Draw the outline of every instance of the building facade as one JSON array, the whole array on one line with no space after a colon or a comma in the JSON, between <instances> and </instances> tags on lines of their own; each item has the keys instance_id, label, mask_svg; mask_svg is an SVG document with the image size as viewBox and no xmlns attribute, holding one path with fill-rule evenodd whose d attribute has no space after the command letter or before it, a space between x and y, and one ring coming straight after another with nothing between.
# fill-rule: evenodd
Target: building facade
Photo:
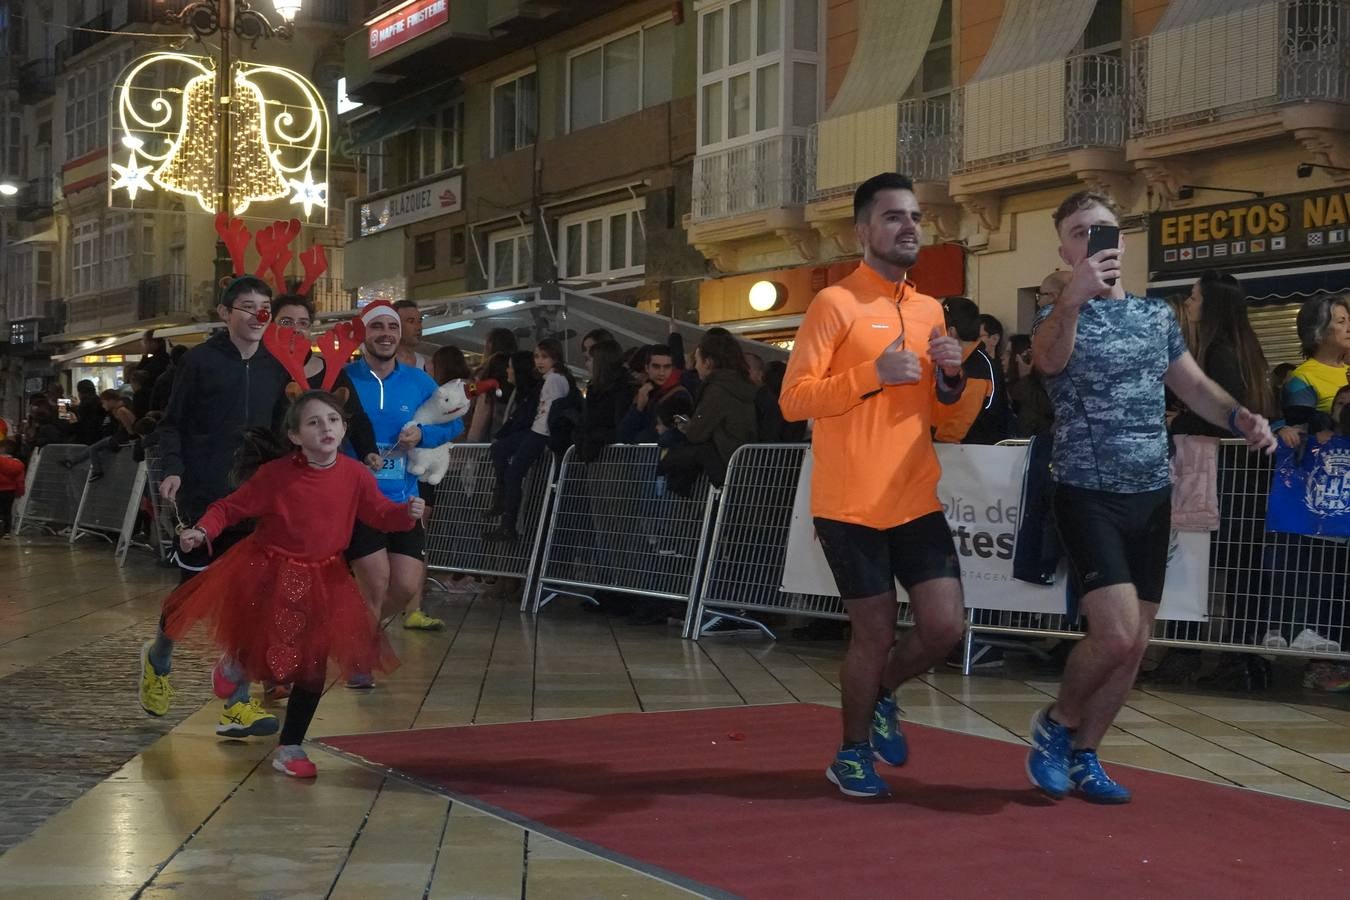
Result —
<instances>
[{"instance_id":1,"label":"building facade","mask_svg":"<svg viewBox=\"0 0 1350 900\"><path fill-rule=\"evenodd\" d=\"M1064 195L1085 187L1108 194L1121 206L1126 234L1125 281L1134 291L1185 291L1201 270L1216 265L1239 276L1255 302L1253 317L1273 363L1290 357L1293 310L1312 293L1350 288L1350 252L1341 223L1342 187L1350 178L1350 6L1341 0L919 0L913 2L709 0L696 4L700 25L699 122L716 121L700 134L688 239L718 271L703 287L702 320L775 337L789 334L814 291L858 258L851 220L851 191L867 176L888 169L911 174L928 217L927 281L916 272L920 288L935 293L967 293L1014 332L1030 329L1036 285L1060 264L1050 214ZM814 121L804 99L791 120L760 115L761 91L744 80L724 88L739 107L750 90L749 121L730 114L715 83L790 62L728 41L724 28L782 29L795 55L811 42L798 39L810 6L820 18L819 59L791 56L793 67L818 66L820 97ZM1208 221L1216 211L1221 222L1266 218L1254 234L1190 232L1192 245L1178 244L1176 219ZM755 311L748 304L748 287L763 279L784 287L775 309ZM1289 212L1295 228L1276 234L1259 201L1272 199ZM935 249L950 248L964 258L958 278L952 259L936 260ZM809 92L784 83L795 99Z\"/></svg>"},{"instance_id":2,"label":"building facade","mask_svg":"<svg viewBox=\"0 0 1350 900\"><path fill-rule=\"evenodd\" d=\"M565 4L510 0L492 4L459 4L422 0L386 6L346 43L346 109L342 119L361 162L362 195L349 203L346 284L364 302L378 298L429 301L459 294L539 285L549 290L575 288L646 309L693 320L706 264L686 240L683 221L690 208L691 170L695 146L695 30L687 2L594 0Z\"/></svg>"},{"instance_id":3,"label":"building facade","mask_svg":"<svg viewBox=\"0 0 1350 900\"><path fill-rule=\"evenodd\" d=\"M183 35L184 27L158 23L162 11L180 9L183 3L129 0L0 0L0 41L7 49L0 71L0 179L19 188L14 196L0 198L0 255L6 347L0 384L5 416L17 415L22 394L57 376L68 390L74 369L105 388L119 383L123 363L139 357L139 332L149 328L180 332L175 340L197 341L215 315L217 238L211 216L167 197L152 211L110 207L110 100L115 80L131 60L169 45L145 34ZM236 38L237 53L248 61L284 65L313 80L330 108L335 106L343 40L367 12L360 0L304 0L290 41L265 40L252 47ZM349 308L351 298L341 289L344 217L332 213L326 227L307 227L295 245L299 249L316 242L326 245L330 271L315 288L314 298L322 309ZM329 164L330 205L339 209L354 189L355 163L337 146ZM184 35L183 53L206 52ZM280 22L267 3L263 12ZM254 229L268 220L250 221Z\"/></svg>"}]
</instances>

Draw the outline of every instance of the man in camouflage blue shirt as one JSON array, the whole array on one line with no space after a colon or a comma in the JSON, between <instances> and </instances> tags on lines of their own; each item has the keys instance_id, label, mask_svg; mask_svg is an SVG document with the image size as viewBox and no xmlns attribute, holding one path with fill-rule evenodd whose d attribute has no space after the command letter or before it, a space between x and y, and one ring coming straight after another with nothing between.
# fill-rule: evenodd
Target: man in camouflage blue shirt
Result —
<instances>
[{"instance_id":1,"label":"man in camouflage blue shirt","mask_svg":"<svg viewBox=\"0 0 1350 900\"><path fill-rule=\"evenodd\" d=\"M1127 294L1120 278L1124 244L1087 255L1091 226L1119 226L1110 199L1084 190L1065 199L1054 215L1062 261L1073 269L1057 300L1038 311L1033 333L1033 363L1044 379L1055 410L1053 465L1055 514L1088 631L1069 656L1057 701L1037 713L1031 722L1032 746L1026 769L1034 785L1057 800L1071 791L1094 803L1128 803L1131 793L1104 773L1095 749L1119 711L1136 675L1162 599L1170 534L1171 495L1163 386L1167 386L1200 416L1246 439L1250 446L1273 452L1275 440L1265 419L1242 406L1204 374L1187 349L1167 303Z\"/></svg>"}]
</instances>

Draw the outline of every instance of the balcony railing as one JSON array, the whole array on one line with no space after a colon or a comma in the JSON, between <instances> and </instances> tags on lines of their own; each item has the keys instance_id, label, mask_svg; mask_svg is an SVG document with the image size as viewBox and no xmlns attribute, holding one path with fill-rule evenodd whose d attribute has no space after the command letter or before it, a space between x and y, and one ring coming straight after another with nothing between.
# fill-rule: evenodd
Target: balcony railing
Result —
<instances>
[{"instance_id":1,"label":"balcony railing","mask_svg":"<svg viewBox=\"0 0 1350 900\"><path fill-rule=\"evenodd\" d=\"M957 161L960 147L958 120L954 113L953 97L939 99L909 100L819 122L809 132L809 154L815 161L815 190L812 200L819 201L850 195L862 181L879 171L894 171L908 175L914 181L945 182ZM876 135L894 133L894 145L884 145Z\"/></svg>"},{"instance_id":2,"label":"balcony railing","mask_svg":"<svg viewBox=\"0 0 1350 900\"><path fill-rule=\"evenodd\" d=\"M177 315L185 315L189 312L188 293L188 277L184 274L166 274L140 280L137 290L137 319L144 320Z\"/></svg>"},{"instance_id":3,"label":"balcony railing","mask_svg":"<svg viewBox=\"0 0 1350 900\"><path fill-rule=\"evenodd\" d=\"M31 59L19 68L18 85L20 103L31 103L54 94L55 82L55 64L53 58Z\"/></svg>"},{"instance_id":4,"label":"balcony railing","mask_svg":"<svg viewBox=\"0 0 1350 900\"><path fill-rule=\"evenodd\" d=\"M50 177L30 179L21 189L16 206L18 219L30 221L41 219L51 215L55 201L55 180Z\"/></svg>"},{"instance_id":5,"label":"balcony railing","mask_svg":"<svg viewBox=\"0 0 1350 900\"><path fill-rule=\"evenodd\" d=\"M700 222L714 220L762 210L804 205L810 199L814 185L814 158L809 152L807 135L775 136L728 149L700 155L695 158L693 181L692 222Z\"/></svg>"},{"instance_id":6,"label":"balcony railing","mask_svg":"<svg viewBox=\"0 0 1350 900\"><path fill-rule=\"evenodd\" d=\"M1130 122L1131 136L1142 137L1200 123L1216 121L1304 102L1350 103L1350 0L1279 0L1139 38L1132 44L1130 62L1131 96Z\"/></svg>"},{"instance_id":7,"label":"balcony railing","mask_svg":"<svg viewBox=\"0 0 1350 900\"><path fill-rule=\"evenodd\" d=\"M960 101L962 149L957 173L966 173L1080 148L1118 148L1124 145L1127 115L1124 76L1120 59L1109 55L1082 54L968 84L962 88Z\"/></svg>"}]
</instances>

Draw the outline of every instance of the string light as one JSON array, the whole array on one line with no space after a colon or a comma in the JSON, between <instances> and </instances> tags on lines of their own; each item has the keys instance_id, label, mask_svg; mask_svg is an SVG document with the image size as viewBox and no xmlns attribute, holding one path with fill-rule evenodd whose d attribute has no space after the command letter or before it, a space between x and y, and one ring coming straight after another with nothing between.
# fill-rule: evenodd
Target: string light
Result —
<instances>
[{"instance_id":1,"label":"string light","mask_svg":"<svg viewBox=\"0 0 1350 900\"><path fill-rule=\"evenodd\" d=\"M115 127L111 144L132 150L128 166L112 164L119 177L109 184L110 200L115 207L121 191L126 192L123 204L135 208L139 191L154 191L152 183L171 193L193 198L204 212L215 214L221 192L218 180L220 121L216 78L220 76L210 58L173 53L158 53L133 61L119 78L114 90ZM231 213L241 215L255 204L284 199L303 208L306 220L325 220L327 207L328 116L319 92L306 78L286 68L239 62L231 67L230 107L232 114L229 157ZM147 164L138 165L137 151Z\"/></svg>"}]
</instances>

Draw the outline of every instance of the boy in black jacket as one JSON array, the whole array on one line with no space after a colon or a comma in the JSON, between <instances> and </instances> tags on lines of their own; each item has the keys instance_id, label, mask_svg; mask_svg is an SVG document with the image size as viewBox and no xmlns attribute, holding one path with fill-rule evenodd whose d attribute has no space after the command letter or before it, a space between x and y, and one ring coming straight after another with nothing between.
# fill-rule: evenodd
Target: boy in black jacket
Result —
<instances>
[{"instance_id":1,"label":"boy in black jacket","mask_svg":"<svg viewBox=\"0 0 1350 900\"><path fill-rule=\"evenodd\" d=\"M260 343L270 317L271 289L257 277L238 277L224 290L217 312L226 326L183 357L163 419L157 430L164 474L160 494L176 507L175 516L180 524L191 525L205 512L206 506L230 493L229 473L247 427L271 427L290 378L282 366ZM141 649L140 703L148 714L160 717L167 712L172 691L168 680L174 643L163 633L162 622L158 636ZM231 738L273 734L278 730L278 721L248 695L249 684L234 685L217 728L218 735ZM191 579L248 532L225 532L209 546L186 553L179 551L180 583Z\"/></svg>"}]
</instances>

